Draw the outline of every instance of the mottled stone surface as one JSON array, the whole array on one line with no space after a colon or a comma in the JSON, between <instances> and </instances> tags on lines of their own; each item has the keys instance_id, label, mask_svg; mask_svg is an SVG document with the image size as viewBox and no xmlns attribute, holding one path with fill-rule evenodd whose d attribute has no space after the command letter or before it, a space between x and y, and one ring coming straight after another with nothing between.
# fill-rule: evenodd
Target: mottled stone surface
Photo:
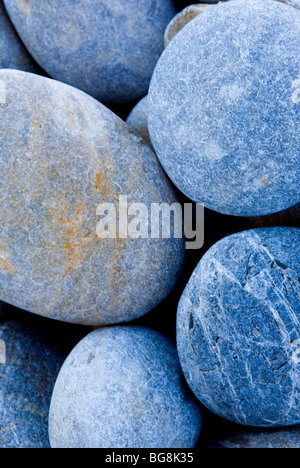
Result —
<instances>
[{"instance_id":1,"label":"mottled stone surface","mask_svg":"<svg viewBox=\"0 0 300 468\"><path fill-rule=\"evenodd\" d=\"M246 231L232 235L218 242L204 255L192 276L183 294L178 308L177 329L177 341L181 364L189 385L201 402L209 409L224 418L245 425L267 427L300 424L300 298L299 287L300 265L300 230L296 228L267 228Z\"/></svg>"},{"instance_id":2,"label":"mottled stone surface","mask_svg":"<svg viewBox=\"0 0 300 468\"><path fill-rule=\"evenodd\" d=\"M300 9L300 0L278 0L289 5L296 8Z\"/></svg>"},{"instance_id":3,"label":"mottled stone surface","mask_svg":"<svg viewBox=\"0 0 300 468\"><path fill-rule=\"evenodd\" d=\"M34 73L38 73L38 67L33 60L25 48L12 25L4 7L2 0L0 2L0 68L7 68L23 70Z\"/></svg>"},{"instance_id":4,"label":"mottled stone surface","mask_svg":"<svg viewBox=\"0 0 300 468\"><path fill-rule=\"evenodd\" d=\"M239 0L232 1L218 5L201 14L180 31L163 53L155 69L149 92L148 116L149 132L154 149L167 173L178 188L190 198L205 205L209 208L222 213L243 216L253 216L266 215L283 210L299 202L300 196L299 182L300 174L300 54L300 16L298 10L271 0L250 0L246 2Z\"/></svg>"},{"instance_id":5,"label":"mottled stone surface","mask_svg":"<svg viewBox=\"0 0 300 468\"><path fill-rule=\"evenodd\" d=\"M221 435L209 444L209 448L245 449L248 448L267 448L271 449L286 448L300 448L300 425L290 427L266 430L250 429L232 428L228 430L228 432Z\"/></svg>"},{"instance_id":6,"label":"mottled stone surface","mask_svg":"<svg viewBox=\"0 0 300 468\"><path fill-rule=\"evenodd\" d=\"M300 203L286 210L267 216L250 218L250 221L254 226L259 227L283 226L298 227L300 228Z\"/></svg>"},{"instance_id":7,"label":"mottled stone surface","mask_svg":"<svg viewBox=\"0 0 300 468\"><path fill-rule=\"evenodd\" d=\"M63 327L65 335L60 343L53 339L53 326L42 322L41 319L25 320L11 316L11 311L4 317L0 315L0 340L4 340L6 345L6 364L0 362L0 448L46 448L50 446L48 436L48 414L52 390L60 368L70 350L76 341L72 341L77 332L74 334L74 327L66 329L66 324ZM67 345L68 341L73 342L70 349Z\"/></svg>"},{"instance_id":8,"label":"mottled stone surface","mask_svg":"<svg viewBox=\"0 0 300 468\"><path fill-rule=\"evenodd\" d=\"M152 146L148 130L147 114L148 108L148 96L145 96L134 108L129 115L126 122L136 133L136 134L140 136L152 147Z\"/></svg>"},{"instance_id":9,"label":"mottled stone surface","mask_svg":"<svg viewBox=\"0 0 300 468\"><path fill-rule=\"evenodd\" d=\"M119 195L128 195L128 203L144 203L150 211L151 203L174 203L176 199L173 190L152 150L130 130L128 126L101 104L80 91L58 82L22 72L1 70L0 78L5 84L7 97L6 103L0 105L0 189L1 211L0 244L0 299L26 310L60 320L92 325L115 323L137 318L155 307L170 291L176 282L184 256L184 239L119 239L100 239L95 232L100 218L95 212L100 203L111 203L118 210Z\"/></svg>"},{"instance_id":10,"label":"mottled stone surface","mask_svg":"<svg viewBox=\"0 0 300 468\"><path fill-rule=\"evenodd\" d=\"M11 19L24 43L34 58L53 78L65 82L85 91L104 103L121 103L137 99L147 93L150 79L155 65L163 49L163 37L165 29L176 12L173 0L128 0L125 6L123 0L71 0L57 1L23 0L5 0L5 4Z\"/></svg>"},{"instance_id":11,"label":"mottled stone surface","mask_svg":"<svg viewBox=\"0 0 300 468\"><path fill-rule=\"evenodd\" d=\"M179 31L197 16L213 6L214 5L208 4L194 4L196 5L191 5L187 7L182 11L177 14L171 21L166 29L164 39L164 44L166 48L171 41L176 35Z\"/></svg>"},{"instance_id":12,"label":"mottled stone surface","mask_svg":"<svg viewBox=\"0 0 300 468\"><path fill-rule=\"evenodd\" d=\"M176 348L172 340L153 330L141 327L113 327L95 331L80 342L67 359L58 377L54 390L50 407L49 426L50 441L53 448L193 448L196 444L200 433L202 422L201 411L185 383L179 364Z\"/></svg>"}]
</instances>

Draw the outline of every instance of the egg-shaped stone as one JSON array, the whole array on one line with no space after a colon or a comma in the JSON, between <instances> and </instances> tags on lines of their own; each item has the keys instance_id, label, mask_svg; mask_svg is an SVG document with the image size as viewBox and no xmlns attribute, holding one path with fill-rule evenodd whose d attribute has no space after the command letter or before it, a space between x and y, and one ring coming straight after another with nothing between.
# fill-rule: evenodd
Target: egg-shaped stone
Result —
<instances>
[{"instance_id":1,"label":"egg-shaped stone","mask_svg":"<svg viewBox=\"0 0 300 468\"><path fill-rule=\"evenodd\" d=\"M6 68L17 69L35 73L39 71L37 65L27 51L16 32L7 14L2 0L0 2L0 68Z\"/></svg>"},{"instance_id":2,"label":"egg-shaped stone","mask_svg":"<svg viewBox=\"0 0 300 468\"><path fill-rule=\"evenodd\" d=\"M272 0L232 0L204 11L180 31L163 53L155 69L149 91L148 110L148 123L151 140L156 153L169 176L175 184L185 195L213 210L226 214L241 216L255 216L266 215L286 209L299 202L300 198L300 43L300 16L298 10Z\"/></svg>"},{"instance_id":3,"label":"egg-shaped stone","mask_svg":"<svg viewBox=\"0 0 300 468\"><path fill-rule=\"evenodd\" d=\"M218 242L204 255L186 287L179 304L177 322L177 342L181 364L190 387L201 402L210 410L224 418L243 425L265 427L286 426L300 423L300 296L299 292L300 264L300 229L287 227L251 230L231 235Z\"/></svg>"},{"instance_id":4,"label":"egg-shaped stone","mask_svg":"<svg viewBox=\"0 0 300 468\"><path fill-rule=\"evenodd\" d=\"M30 53L51 77L69 84L83 90L104 103L123 103L140 98L146 94L154 67L163 49L165 28L177 11L172 0L129 0L125 3L121 0L68 0L60 1L20 0L5 0L6 8L15 27Z\"/></svg>"},{"instance_id":5,"label":"egg-shaped stone","mask_svg":"<svg viewBox=\"0 0 300 468\"><path fill-rule=\"evenodd\" d=\"M176 347L171 339L156 331L142 327L113 327L98 330L90 334L77 345L65 362L56 381L51 402L49 418L49 429L51 448L193 448L196 444L200 434L202 423L201 411L185 383L179 364Z\"/></svg>"},{"instance_id":6,"label":"egg-shaped stone","mask_svg":"<svg viewBox=\"0 0 300 468\"><path fill-rule=\"evenodd\" d=\"M0 203L1 215L0 238L0 299L20 308L59 320L90 325L97 325L121 322L136 318L151 310L166 297L174 285L181 270L184 254L184 240L173 236L171 228L169 237L152 238L152 233L145 223L149 221L153 204L165 203L171 205L177 201L173 190L153 152L144 141L136 136L128 126L104 106L81 91L50 79L14 70L0 70L0 80L5 84L6 100L0 106ZM142 222L138 222L139 208L136 203L141 204ZM103 228L99 235L99 222Z\"/></svg>"}]
</instances>

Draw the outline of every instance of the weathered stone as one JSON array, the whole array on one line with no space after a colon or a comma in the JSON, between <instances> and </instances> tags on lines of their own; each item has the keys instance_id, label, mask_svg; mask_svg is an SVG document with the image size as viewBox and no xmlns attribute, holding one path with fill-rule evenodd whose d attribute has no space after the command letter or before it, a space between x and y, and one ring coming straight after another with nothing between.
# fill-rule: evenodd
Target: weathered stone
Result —
<instances>
[{"instance_id":1,"label":"weathered stone","mask_svg":"<svg viewBox=\"0 0 300 468\"><path fill-rule=\"evenodd\" d=\"M114 327L98 330L84 338L72 352L63 366L56 382L50 406L49 427L50 441L52 448L190 448L196 445L200 433L202 422L201 411L185 383L181 372L176 349L172 340L153 330L141 327Z\"/></svg>"},{"instance_id":2,"label":"weathered stone","mask_svg":"<svg viewBox=\"0 0 300 468\"><path fill-rule=\"evenodd\" d=\"M131 128L148 143L149 146L152 147L148 129L147 115L148 107L148 96L145 96L134 108L129 115L126 121L130 128Z\"/></svg>"},{"instance_id":3,"label":"weathered stone","mask_svg":"<svg viewBox=\"0 0 300 468\"><path fill-rule=\"evenodd\" d=\"M298 10L271 0L232 0L209 9L190 22L172 41L162 55L155 69L149 91L148 112L149 132L154 149L167 173L178 188L190 198L218 212L241 216L255 216L266 215L286 209L299 202L300 198L300 74L300 16Z\"/></svg>"},{"instance_id":4,"label":"weathered stone","mask_svg":"<svg viewBox=\"0 0 300 468\"><path fill-rule=\"evenodd\" d=\"M0 2L0 68L4 68L17 69L35 73L39 71L37 66L25 48L12 25L4 7L2 0Z\"/></svg>"},{"instance_id":5,"label":"weathered stone","mask_svg":"<svg viewBox=\"0 0 300 468\"><path fill-rule=\"evenodd\" d=\"M52 324L42 325L39 319L25 321L15 317L10 319L6 317L5 321L1 317L0 328L0 400L1 404L0 413L0 448L49 448L48 429L48 415L51 395L58 372L68 353L75 343L71 337L77 334L74 330L75 326L63 325L64 333L69 335L60 342L55 341ZM6 349L6 363L1 359L4 355L3 350L4 342ZM68 340L72 343L70 349L67 344ZM78 339L82 338L82 333Z\"/></svg>"},{"instance_id":6,"label":"weathered stone","mask_svg":"<svg viewBox=\"0 0 300 468\"><path fill-rule=\"evenodd\" d=\"M204 255L189 282L179 304L177 324L177 341L181 364L189 385L201 402L209 409L224 418L243 425L267 427L300 424L300 298L299 287L300 265L300 228L266 228L234 234L218 242Z\"/></svg>"},{"instance_id":7,"label":"weathered stone","mask_svg":"<svg viewBox=\"0 0 300 468\"><path fill-rule=\"evenodd\" d=\"M23 309L60 320L90 325L115 323L134 319L148 312L165 298L176 282L184 256L184 239L175 239L113 238L97 238L96 229L100 217L96 213L99 204L111 202L118 212L120 195L128 196L128 203L144 203L150 212L151 204L165 202L169 204L176 202L175 194L152 150L130 130L128 126L101 104L75 88L46 78L18 71L0 70L0 78L6 86L6 103L0 105L0 183L1 216L0 239L0 299Z\"/></svg>"},{"instance_id":8,"label":"weathered stone","mask_svg":"<svg viewBox=\"0 0 300 468\"><path fill-rule=\"evenodd\" d=\"M185 26L197 16L213 6L214 5L208 4L195 4L187 7L182 11L177 14L171 21L166 29L164 39L164 44L166 48L171 41L177 34Z\"/></svg>"},{"instance_id":9,"label":"weathered stone","mask_svg":"<svg viewBox=\"0 0 300 468\"><path fill-rule=\"evenodd\" d=\"M137 99L146 94L154 67L163 49L163 37L165 29L172 17L177 13L172 0L128 0L125 5L123 0L66 0L59 2L48 2L37 0L5 0L5 4L11 19L24 43L34 58L52 77L81 89L105 103L122 103Z\"/></svg>"}]
</instances>

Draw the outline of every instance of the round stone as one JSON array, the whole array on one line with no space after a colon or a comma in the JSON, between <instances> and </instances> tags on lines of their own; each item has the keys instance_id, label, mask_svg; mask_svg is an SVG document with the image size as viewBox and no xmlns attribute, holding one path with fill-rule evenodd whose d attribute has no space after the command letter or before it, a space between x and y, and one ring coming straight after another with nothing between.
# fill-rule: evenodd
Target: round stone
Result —
<instances>
[{"instance_id":1,"label":"round stone","mask_svg":"<svg viewBox=\"0 0 300 468\"><path fill-rule=\"evenodd\" d=\"M0 68L18 69L34 73L38 73L38 67L28 53L17 34L7 14L2 1L0 3Z\"/></svg>"},{"instance_id":2,"label":"round stone","mask_svg":"<svg viewBox=\"0 0 300 468\"><path fill-rule=\"evenodd\" d=\"M0 106L0 189L1 211L0 244L0 299L20 308L55 319L89 325L101 325L132 320L148 312L162 301L172 289L181 270L184 257L184 239L164 238L148 238L133 229L138 217L139 206L135 208L134 203L139 203L150 214L153 203L171 205L178 200L154 153L144 141L136 136L123 121L101 104L75 88L43 77L14 70L0 70L0 79L5 84L6 100ZM107 219L107 230L99 238L98 226L102 219ZM126 196L128 207L128 219L126 215ZM128 221L128 230L124 228Z\"/></svg>"},{"instance_id":3,"label":"round stone","mask_svg":"<svg viewBox=\"0 0 300 468\"><path fill-rule=\"evenodd\" d=\"M12 21L28 50L40 65L54 78L83 90L104 103L123 103L140 98L146 94L154 67L163 49L163 38L165 29L176 12L173 0L128 0L124 6L124 0L66 0L56 3L54 9L52 3L38 0L5 0L6 7Z\"/></svg>"},{"instance_id":4,"label":"round stone","mask_svg":"<svg viewBox=\"0 0 300 468\"><path fill-rule=\"evenodd\" d=\"M50 441L52 448L192 448L196 445L202 425L201 411L184 381L179 364L176 348L172 340L153 330L141 327L114 327L101 329L90 334L80 342L67 359L62 368L55 384L50 408L49 425Z\"/></svg>"},{"instance_id":5,"label":"round stone","mask_svg":"<svg viewBox=\"0 0 300 468\"><path fill-rule=\"evenodd\" d=\"M171 21L166 29L164 39L164 44L166 48L171 41L176 35L179 31L197 16L213 6L214 5L208 4L195 4L187 7L176 15Z\"/></svg>"},{"instance_id":6,"label":"round stone","mask_svg":"<svg viewBox=\"0 0 300 468\"><path fill-rule=\"evenodd\" d=\"M273 0L232 0L209 9L197 17L180 31L163 53L155 69L149 91L148 112L149 132L154 149L167 173L178 188L191 199L223 214L242 216L259 216L273 213L286 209L300 201L300 136L300 16L298 10Z\"/></svg>"},{"instance_id":7,"label":"round stone","mask_svg":"<svg viewBox=\"0 0 300 468\"><path fill-rule=\"evenodd\" d=\"M240 424L262 427L285 426L300 423L300 301L299 288L300 266L300 228L267 228L246 231L232 235L218 242L204 255L186 287L179 304L177 324L177 341L181 364L189 385L200 401L210 410L224 418Z\"/></svg>"},{"instance_id":8,"label":"round stone","mask_svg":"<svg viewBox=\"0 0 300 468\"><path fill-rule=\"evenodd\" d=\"M134 108L129 115L126 121L130 128L131 128L148 143L148 145L152 147L148 129L147 115L148 111L148 96L145 96Z\"/></svg>"},{"instance_id":9,"label":"round stone","mask_svg":"<svg viewBox=\"0 0 300 468\"><path fill-rule=\"evenodd\" d=\"M77 336L74 327L65 329L63 340L59 341L53 338L54 334L53 326L42 325L36 320L28 321L12 317L12 311L4 317L0 317L0 393L1 409L0 442L1 448L49 448L48 427L48 414L52 390L60 368L73 344L69 349L67 343L70 337Z\"/></svg>"}]
</instances>

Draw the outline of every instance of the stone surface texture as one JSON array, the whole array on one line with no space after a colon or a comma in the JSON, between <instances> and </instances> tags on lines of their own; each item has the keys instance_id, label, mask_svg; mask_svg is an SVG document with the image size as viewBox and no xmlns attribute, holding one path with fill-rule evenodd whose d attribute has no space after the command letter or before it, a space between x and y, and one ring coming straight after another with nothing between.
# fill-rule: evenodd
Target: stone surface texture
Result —
<instances>
[{"instance_id":1,"label":"stone surface texture","mask_svg":"<svg viewBox=\"0 0 300 468\"><path fill-rule=\"evenodd\" d=\"M147 115L148 109L148 96L145 96L134 108L129 115L126 121L130 128L131 128L148 143L148 145L152 147L148 129Z\"/></svg>"},{"instance_id":2,"label":"stone surface texture","mask_svg":"<svg viewBox=\"0 0 300 468\"><path fill-rule=\"evenodd\" d=\"M11 19L24 43L37 62L54 78L83 90L102 102L109 103L122 103L140 98L147 93L150 79L155 65L163 49L163 37L165 29L172 18L177 13L172 0L128 0L125 5L122 0L66 0L62 1L52 0L48 1L32 0L5 0L5 4Z\"/></svg>"},{"instance_id":3,"label":"stone surface texture","mask_svg":"<svg viewBox=\"0 0 300 468\"><path fill-rule=\"evenodd\" d=\"M181 364L188 383L201 402L209 409L223 418L248 426L269 427L286 426L300 423L300 295L299 288L300 266L300 228L267 228L246 231L232 235L218 242L204 255L186 287L179 304L177 323L177 341Z\"/></svg>"},{"instance_id":4,"label":"stone surface texture","mask_svg":"<svg viewBox=\"0 0 300 468\"><path fill-rule=\"evenodd\" d=\"M196 446L202 423L201 411L189 390L182 375L175 346L172 340L153 330L141 327L113 327L95 331L79 343L66 360L56 382L50 407L49 426L50 440L52 448L189 448Z\"/></svg>"},{"instance_id":5,"label":"stone surface texture","mask_svg":"<svg viewBox=\"0 0 300 468\"><path fill-rule=\"evenodd\" d=\"M300 201L300 73L300 16L298 10L272 0L232 0L207 10L192 21L176 36L163 53L155 69L149 91L148 112L149 132L154 149L167 173L175 184L185 195L213 210L226 214L241 216L257 216L271 214L288 208Z\"/></svg>"},{"instance_id":6,"label":"stone surface texture","mask_svg":"<svg viewBox=\"0 0 300 468\"><path fill-rule=\"evenodd\" d=\"M170 204L177 201L173 190L153 152L143 140L135 135L129 127L100 103L80 91L53 80L18 71L1 70L0 78L6 85L6 102L0 105L0 188L1 210L0 245L0 299L17 307L55 319L89 325L98 325L122 322L136 318L151 310L167 296L177 280L184 257L184 239L119 238L101 239L95 233L100 217L95 214L100 203L111 203L118 212L119 195L128 196L128 203L144 203L150 212L151 204L164 202Z\"/></svg>"},{"instance_id":7,"label":"stone surface texture","mask_svg":"<svg viewBox=\"0 0 300 468\"><path fill-rule=\"evenodd\" d=\"M25 48L17 34L7 14L2 0L0 2L0 68L18 69L34 73L38 73L38 67L33 60Z\"/></svg>"}]
</instances>

